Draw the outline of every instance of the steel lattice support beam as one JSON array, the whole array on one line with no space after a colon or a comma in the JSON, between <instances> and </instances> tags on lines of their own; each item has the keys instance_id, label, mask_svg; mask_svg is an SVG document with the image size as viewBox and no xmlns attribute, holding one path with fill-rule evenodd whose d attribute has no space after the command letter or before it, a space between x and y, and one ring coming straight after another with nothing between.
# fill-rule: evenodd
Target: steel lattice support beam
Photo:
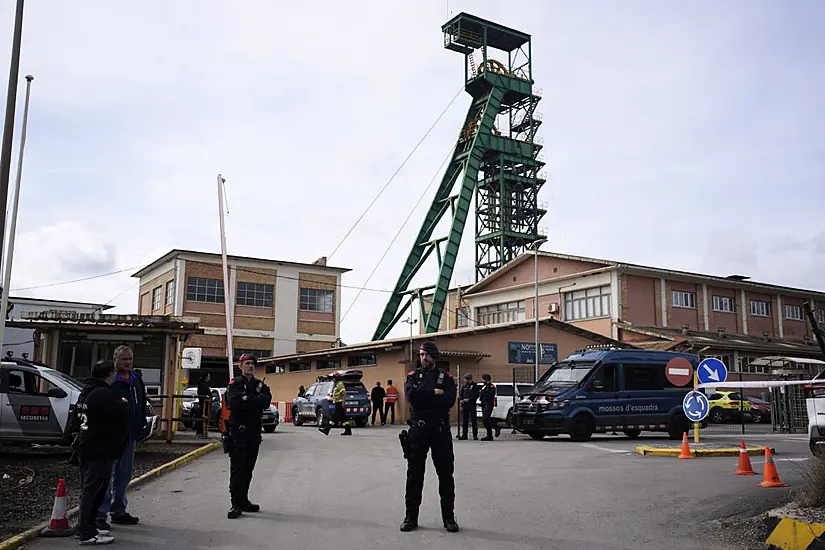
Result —
<instances>
[{"instance_id":1,"label":"steel lattice support beam","mask_svg":"<svg viewBox=\"0 0 825 550\"><path fill-rule=\"evenodd\" d=\"M402 306L405 295L423 289L409 290L412 280L435 248L438 270L429 309L422 324L426 333L436 332L439 328L462 237L470 212L473 195L476 199L476 278L483 277L513 259L538 237L538 221L543 213L537 202L538 190L544 182L537 174L543 163L537 158L541 146L533 142L540 120L536 112L539 97L533 90L530 36L526 34L462 12L442 27L446 48L465 54L465 89L472 99L447 168L373 336L374 340L384 339L410 304ZM433 233L449 209L452 217L446 237L433 239ZM488 55L488 48L500 50L507 64ZM508 126L501 132L498 121ZM474 54L479 55L481 63L477 64Z\"/></svg>"}]
</instances>

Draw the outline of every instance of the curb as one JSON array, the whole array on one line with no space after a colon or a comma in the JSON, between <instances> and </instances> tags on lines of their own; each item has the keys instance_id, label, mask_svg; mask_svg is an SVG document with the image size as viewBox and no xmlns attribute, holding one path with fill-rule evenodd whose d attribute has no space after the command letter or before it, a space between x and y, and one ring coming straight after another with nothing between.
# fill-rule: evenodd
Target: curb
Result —
<instances>
[{"instance_id":1,"label":"curb","mask_svg":"<svg viewBox=\"0 0 825 550\"><path fill-rule=\"evenodd\" d=\"M769 548L787 550L825 550L825 542L818 539L825 531L825 525L816 523L810 523L785 517L769 517L765 519L770 533L765 543Z\"/></svg>"},{"instance_id":2,"label":"curb","mask_svg":"<svg viewBox=\"0 0 825 550\"><path fill-rule=\"evenodd\" d=\"M198 448L174 460L160 466L130 481L127 489L133 489L141 486L145 484L149 481L177 468L209 452L221 447L221 442L214 442ZM35 527L0 542L0 550L10 550L17 549L25 543L39 537L42 531L49 526L49 522L47 521ZM68 511L68 517L72 519L77 516L80 508L76 506Z\"/></svg>"},{"instance_id":3,"label":"curb","mask_svg":"<svg viewBox=\"0 0 825 550\"><path fill-rule=\"evenodd\" d=\"M681 453L681 448L662 448L646 446L637 446L633 452L644 456L663 457L678 457ZM695 457L737 457L740 453L740 447L732 447L728 448L708 449L691 449L692 452ZM759 456L764 455L766 446L751 446L746 448L748 456ZM771 447L771 453L776 454L775 449Z\"/></svg>"}]
</instances>

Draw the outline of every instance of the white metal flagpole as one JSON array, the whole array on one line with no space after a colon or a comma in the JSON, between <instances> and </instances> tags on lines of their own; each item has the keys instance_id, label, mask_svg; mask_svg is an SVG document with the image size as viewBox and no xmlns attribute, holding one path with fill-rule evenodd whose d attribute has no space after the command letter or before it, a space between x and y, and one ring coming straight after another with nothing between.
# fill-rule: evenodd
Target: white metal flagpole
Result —
<instances>
[{"instance_id":1,"label":"white metal flagpole","mask_svg":"<svg viewBox=\"0 0 825 550\"><path fill-rule=\"evenodd\" d=\"M4 342L4 337L7 309L9 296L16 228L20 192L21 186L23 158L26 140L28 115L31 85L33 79L33 75L26 75L26 91L18 161L13 202L12 203L8 242L2 297L0 301L0 343Z\"/></svg>"},{"instance_id":2,"label":"white metal flagpole","mask_svg":"<svg viewBox=\"0 0 825 550\"><path fill-rule=\"evenodd\" d=\"M229 380L234 378L233 358L234 354L232 328L234 324L232 315L233 309L230 299L230 283L228 273L228 264L226 250L226 245L224 213L223 185L226 181L219 173L217 177L220 228L221 246L223 277L226 330Z\"/></svg>"}]
</instances>

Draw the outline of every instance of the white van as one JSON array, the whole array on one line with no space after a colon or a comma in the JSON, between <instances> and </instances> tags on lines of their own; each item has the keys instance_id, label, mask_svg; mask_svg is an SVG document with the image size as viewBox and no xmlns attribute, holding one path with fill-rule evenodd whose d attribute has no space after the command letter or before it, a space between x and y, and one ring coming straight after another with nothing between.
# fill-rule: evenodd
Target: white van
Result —
<instances>
[{"instance_id":1,"label":"white van","mask_svg":"<svg viewBox=\"0 0 825 550\"><path fill-rule=\"evenodd\" d=\"M516 397L527 394L534 384L526 383L517 383L514 390L514 386L512 382L493 382L496 389L496 398L492 418L496 424L503 424L506 426L511 426L512 410L514 402L514 393L517 393ZM480 420L483 417L481 404L477 401L477 416Z\"/></svg>"}]
</instances>

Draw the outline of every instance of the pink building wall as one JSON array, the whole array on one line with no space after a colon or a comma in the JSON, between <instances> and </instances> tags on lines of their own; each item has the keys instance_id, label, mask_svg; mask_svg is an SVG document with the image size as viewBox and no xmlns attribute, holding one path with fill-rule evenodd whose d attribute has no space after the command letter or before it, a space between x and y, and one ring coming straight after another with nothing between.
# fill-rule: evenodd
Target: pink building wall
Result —
<instances>
[{"instance_id":1,"label":"pink building wall","mask_svg":"<svg viewBox=\"0 0 825 550\"><path fill-rule=\"evenodd\" d=\"M538 260L539 266L539 281L588 271L605 267L605 265L543 256L539 256ZM483 291L509 288L517 285L535 282L535 269L534 258L527 258L518 265L483 287Z\"/></svg>"},{"instance_id":2,"label":"pink building wall","mask_svg":"<svg viewBox=\"0 0 825 550\"><path fill-rule=\"evenodd\" d=\"M779 335L775 333L774 326L774 319L776 316L776 302L775 297L767 294L750 293L746 292L746 302L745 304L748 321L748 334L754 336L761 336L763 332L767 332L774 337ZM751 313L750 301L765 301L771 303L771 317L754 316Z\"/></svg>"},{"instance_id":3,"label":"pink building wall","mask_svg":"<svg viewBox=\"0 0 825 550\"><path fill-rule=\"evenodd\" d=\"M704 323L703 314L700 325L699 315L703 300L702 289L701 285L677 281L672 281L668 286L668 293L664 298L671 311L670 312L669 327L676 328L680 328L684 325L689 325L690 330L704 330ZM672 295L673 291L689 292L695 295L695 307L691 308L673 306Z\"/></svg>"},{"instance_id":4,"label":"pink building wall","mask_svg":"<svg viewBox=\"0 0 825 550\"><path fill-rule=\"evenodd\" d=\"M621 278L625 289L622 293L622 320L630 322L634 324L646 326L656 326L657 322L656 286L658 279L633 275L626 275Z\"/></svg>"},{"instance_id":5,"label":"pink building wall","mask_svg":"<svg viewBox=\"0 0 825 550\"><path fill-rule=\"evenodd\" d=\"M730 289L708 286L709 329L712 331L717 331L721 328L725 329L726 333L742 333L743 329L741 321L740 301L738 296L740 293L735 289ZM732 313L721 312L713 310L713 296L727 297L733 301L734 309Z\"/></svg>"}]
</instances>

